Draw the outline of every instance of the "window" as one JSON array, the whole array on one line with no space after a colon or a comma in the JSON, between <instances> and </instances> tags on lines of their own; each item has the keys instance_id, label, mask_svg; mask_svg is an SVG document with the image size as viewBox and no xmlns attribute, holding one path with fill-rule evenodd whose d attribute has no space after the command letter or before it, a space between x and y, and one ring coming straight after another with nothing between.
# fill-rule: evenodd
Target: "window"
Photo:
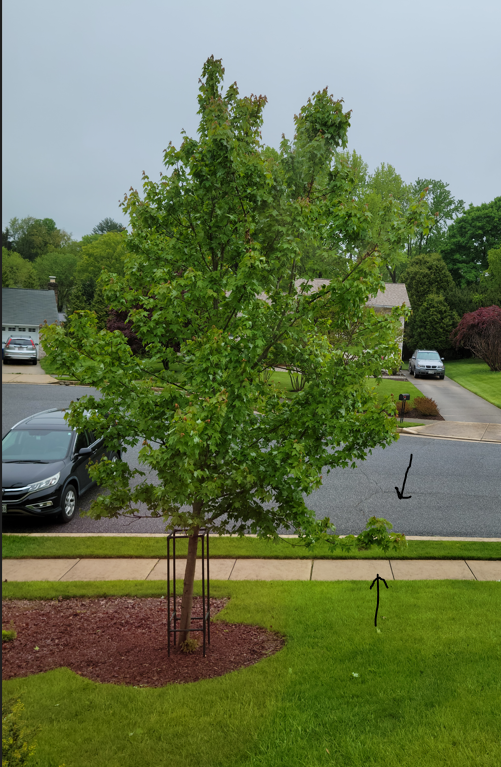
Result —
<instances>
[{"instance_id":1,"label":"window","mask_svg":"<svg viewBox=\"0 0 501 767\"><path fill-rule=\"evenodd\" d=\"M28 330L28 332L33 333L37 332L37 329L33 327L29 327Z\"/></svg>"},{"instance_id":2,"label":"window","mask_svg":"<svg viewBox=\"0 0 501 767\"><path fill-rule=\"evenodd\" d=\"M16 327L10 327L7 329L11 332L15 332L16 331Z\"/></svg>"},{"instance_id":3,"label":"window","mask_svg":"<svg viewBox=\"0 0 501 767\"><path fill-rule=\"evenodd\" d=\"M88 436L86 432L84 432L77 435L76 444L75 442L74 453L78 453L81 448L88 447L89 443Z\"/></svg>"},{"instance_id":4,"label":"window","mask_svg":"<svg viewBox=\"0 0 501 767\"><path fill-rule=\"evenodd\" d=\"M26 332L26 328L22 327L20 327L19 326L18 331L22 332Z\"/></svg>"}]
</instances>

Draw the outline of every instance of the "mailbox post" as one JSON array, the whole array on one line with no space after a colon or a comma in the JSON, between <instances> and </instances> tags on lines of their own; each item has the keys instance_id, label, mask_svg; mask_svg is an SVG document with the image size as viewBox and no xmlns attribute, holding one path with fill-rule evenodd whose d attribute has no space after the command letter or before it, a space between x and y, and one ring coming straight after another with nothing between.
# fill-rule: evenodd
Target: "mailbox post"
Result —
<instances>
[{"instance_id":1,"label":"mailbox post","mask_svg":"<svg viewBox=\"0 0 501 767\"><path fill-rule=\"evenodd\" d=\"M400 423L402 423L403 422L405 410L406 402L410 400L410 394L399 394L399 399L402 403L400 414Z\"/></svg>"}]
</instances>

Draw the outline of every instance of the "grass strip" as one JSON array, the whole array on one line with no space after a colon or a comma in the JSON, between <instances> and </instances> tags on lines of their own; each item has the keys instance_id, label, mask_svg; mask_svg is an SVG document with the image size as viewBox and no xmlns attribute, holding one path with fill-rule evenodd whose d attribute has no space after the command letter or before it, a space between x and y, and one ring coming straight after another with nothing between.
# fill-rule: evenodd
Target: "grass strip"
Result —
<instances>
[{"instance_id":1,"label":"grass strip","mask_svg":"<svg viewBox=\"0 0 501 767\"><path fill-rule=\"evenodd\" d=\"M210 537L210 558L314 559L467 559L496 560L501 559L501 542L409 541L407 548L389 553L378 549L363 552L353 551L345 553L322 542L309 548L297 544L294 539L290 542L283 538L277 543L250 537ZM120 557L143 558L166 558L166 538L147 538L132 536L110 537L94 535L82 537L3 535L3 558L100 558ZM187 552L187 539L176 542L177 555L185 556Z\"/></svg>"},{"instance_id":2,"label":"grass strip","mask_svg":"<svg viewBox=\"0 0 501 767\"><path fill-rule=\"evenodd\" d=\"M315 767L330 764L346 767L435 767L439 765L495 767L501 763L499 660L501 614L498 608L499 586L493 582L394 582L381 596L377 633L374 624L375 595L365 582L319 583L215 583L213 593L232 597L218 619L261 625L284 634L288 640L282 651L238 672L200 682L154 689L95 683L64 668L3 683L4 697L21 696L27 721L38 730L36 758L40 765L115 767L171 763L184 767L202 763L207 767ZM38 584L56 599L67 587L82 597L95 595L94 588L127 595L157 588L161 584L95 584L85 583Z\"/></svg>"},{"instance_id":3,"label":"grass strip","mask_svg":"<svg viewBox=\"0 0 501 767\"><path fill-rule=\"evenodd\" d=\"M446 363L446 375L453 380L468 390L476 394L501 409L501 372L495 372L490 370L487 364L477 358L471 358L460 360L450 361Z\"/></svg>"}]
</instances>

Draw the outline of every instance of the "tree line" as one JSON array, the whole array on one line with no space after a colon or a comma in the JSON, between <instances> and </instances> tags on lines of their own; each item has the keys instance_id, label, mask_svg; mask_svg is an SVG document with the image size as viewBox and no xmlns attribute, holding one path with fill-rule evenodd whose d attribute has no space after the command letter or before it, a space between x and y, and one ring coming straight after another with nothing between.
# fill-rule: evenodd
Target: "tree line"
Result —
<instances>
[{"instance_id":1,"label":"tree line","mask_svg":"<svg viewBox=\"0 0 501 767\"><path fill-rule=\"evenodd\" d=\"M368 212L361 236L354 245L340 242L332 229L323 240L303 241L297 275L306 278L334 278L347 260L355 260L372 247L377 247L380 258L380 272L385 281L406 283L413 312L405 325L404 359L418 346L438 349L446 358L464 353L455 349L449 337L463 316L480 308L501 304L501 196L491 202L466 208L464 201L455 199L444 181L420 178L408 185L391 165L383 163L371 174L361 155L341 149L333 153L332 166L345 178L352 200ZM100 328L118 329L125 333L134 352L141 352L142 346L133 331L127 313L108 309L99 278L103 270L123 275L126 251L126 229L109 217L104 219L78 242L51 220L28 217L23 219L13 218L2 234L2 287L45 288L51 275L55 275L58 288L58 310L70 314L77 310L90 310L96 313ZM419 199L424 199L430 215L429 224L415 227L403 243L395 241L389 223L397 210L404 216ZM264 153L276 163L279 152L267 147Z\"/></svg>"}]
</instances>

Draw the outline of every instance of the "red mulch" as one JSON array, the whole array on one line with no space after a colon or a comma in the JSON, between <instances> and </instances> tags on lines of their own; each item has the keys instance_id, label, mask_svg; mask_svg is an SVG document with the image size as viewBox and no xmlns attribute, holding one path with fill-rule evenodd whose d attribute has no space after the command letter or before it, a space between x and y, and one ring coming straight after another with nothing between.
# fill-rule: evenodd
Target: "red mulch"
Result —
<instances>
[{"instance_id":1,"label":"red mulch","mask_svg":"<svg viewBox=\"0 0 501 767\"><path fill-rule=\"evenodd\" d=\"M190 635L199 641L198 649L193 654L186 654L171 646L171 656L167 655L167 605L165 599L151 598L113 597L92 599L77 598L53 600L4 600L3 605L3 627L17 631L17 638L2 645L3 678L8 679L40 673L66 666L78 674L97 682L138 686L157 687L172 683L186 683L216 677L255 663L281 649L285 638L260 627L211 621L210 640L204 659L202 652L202 632L195 632ZM226 605L227 599L210 599L210 608L212 617ZM194 598L193 616L201 615L201 598Z\"/></svg>"}]
</instances>

